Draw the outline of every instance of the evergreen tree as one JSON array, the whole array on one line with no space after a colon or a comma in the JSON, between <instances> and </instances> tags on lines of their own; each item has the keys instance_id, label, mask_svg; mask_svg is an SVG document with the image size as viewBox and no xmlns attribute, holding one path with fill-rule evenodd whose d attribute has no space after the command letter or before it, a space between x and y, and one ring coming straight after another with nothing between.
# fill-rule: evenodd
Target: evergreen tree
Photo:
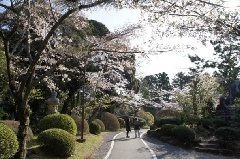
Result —
<instances>
[{"instance_id":1,"label":"evergreen tree","mask_svg":"<svg viewBox=\"0 0 240 159\"><path fill-rule=\"evenodd\" d=\"M183 86L187 86L185 85L191 82L191 77L189 75L185 75L185 74L186 73L180 72L176 74L173 79L172 84L174 88L179 88L181 90L185 87Z\"/></svg>"}]
</instances>

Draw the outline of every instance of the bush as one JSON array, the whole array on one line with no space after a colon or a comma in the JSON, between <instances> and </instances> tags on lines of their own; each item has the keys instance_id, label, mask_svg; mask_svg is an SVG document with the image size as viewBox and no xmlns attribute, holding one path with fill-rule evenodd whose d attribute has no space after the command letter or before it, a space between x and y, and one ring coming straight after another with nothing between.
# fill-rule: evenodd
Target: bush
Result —
<instances>
[{"instance_id":1,"label":"bush","mask_svg":"<svg viewBox=\"0 0 240 159\"><path fill-rule=\"evenodd\" d=\"M92 124L91 122L89 128L90 126L90 133L93 134L97 135L101 133L101 127L96 121L92 121Z\"/></svg>"},{"instance_id":2,"label":"bush","mask_svg":"<svg viewBox=\"0 0 240 159\"><path fill-rule=\"evenodd\" d=\"M2 123L0 123L0 159L8 159L14 156L18 149L18 143L16 134L6 125Z\"/></svg>"},{"instance_id":3,"label":"bush","mask_svg":"<svg viewBox=\"0 0 240 159\"><path fill-rule=\"evenodd\" d=\"M42 145L43 150L50 154L53 154L60 157L67 157L71 155L72 155L75 150L76 145L75 144L75 136L66 131L62 129L54 128L43 131L39 134L38 139L38 140Z\"/></svg>"},{"instance_id":4,"label":"bush","mask_svg":"<svg viewBox=\"0 0 240 159\"><path fill-rule=\"evenodd\" d=\"M82 129L82 120L81 116L75 115L73 116L71 116L74 120L77 126L77 135L81 135ZM84 119L84 128L83 132L84 134L88 134L89 132L89 125L86 119Z\"/></svg>"},{"instance_id":5,"label":"bush","mask_svg":"<svg viewBox=\"0 0 240 159\"><path fill-rule=\"evenodd\" d=\"M181 119L181 113L178 111L174 109L164 109L157 112L157 119L166 118L174 118Z\"/></svg>"},{"instance_id":6,"label":"bush","mask_svg":"<svg viewBox=\"0 0 240 159\"><path fill-rule=\"evenodd\" d=\"M218 128L216 131L215 129L214 135L218 138L224 140L239 140L239 136L240 134L239 130L233 129L235 128L227 127L222 127Z\"/></svg>"},{"instance_id":7,"label":"bush","mask_svg":"<svg viewBox=\"0 0 240 159\"><path fill-rule=\"evenodd\" d=\"M125 126L125 120L122 118L118 118L119 124L120 124L120 128L124 128Z\"/></svg>"},{"instance_id":8,"label":"bush","mask_svg":"<svg viewBox=\"0 0 240 159\"><path fill-rule=\"evenodd\" d=\"M227 123L224 121L220 119L213 119L212 122L213 127L218 128L227 126Z\"/></svg>"},{"instance_id":9,"label":"bush","mask_svg":"<svg viewBox=\"0 0 240 159\"><path fill-rule=\"evenodd\" d=\"M159 135L166 136L172 136L172 129L177 125L171 124L165 124L157 131L161 134Z\"/></svg>"},{"instance_id":10,"label":"bush","mask_svg":"<svg viewBox=\"0 0 240 159\"><path fill-rule=\"evenodd\" d=\"M39 126L40 132L44 131L45 130L53 128L57 128L65 130L74 135L78 134L77 133L77 127L75 122L69 115L65 114L51 114L46 116L40 121Z\"/></svg>"},{"instance_id":11,"label":"bush","mask_svg":"<svg viewBox=\"0 0 240 159\"><path fill-rule=\"evenodd\" d=\"M9 117L9 115L4 111L2 107L0 107L0 120L5 118L5 119Z\"/></svg>"},{"instance_id":12,"label":"bush","mask_svg":"<svg viewBox=\"0 0 240 159\"><path fill-rule=\"evenodd\" d=\"M155 125L158 127L160 127L166 124L170 124L179 125L181 124L181 120L177 118L172 118L168 117L170 118L166 118L158 119L159 120L155 121Z\"/></svg>"},{"instance_id":13,"label":"bush","mask_svg":"<svg viewBox=\"0 0 240 159\"><path fill-rule=\"evenodd\" d=\"M0 123L2 123L6 125L17 135L18 133L20 123L19 121L9 120L4 120L0 121ZM34 138L32 137L34 136L31 128L29 127L28 126L27 133L27 141L29 141Z\"/></svg>"},{"instance_id":14,"label":"bush","mask_svg":"<svg viewBox=\"0 0 240 159\"><path fill-rule=\"evenodd\" d=\"M104 112L102 115L102 120L105 126L106 130L112 131L116 131L120 129L120 125L118 120L116 116L117 115L112 114L108 112Z\"/></svg>"},{"instance_id":15,"label":"bush","mask_svg":"<svg viewBox=\"0 0 240 159\"><path fill-rule=\"evenodd\" d=\"M211 120L207 119L201 119L201 123L204 128L207 129L211 128L212 127L212 123Z\"/></svg>"},{"instance_id":16,"label":"bush","mask_svg":"<svg viewBox=\"0 0 240 159\"><path fill-rule=\"evenodd\" d=\"M186 112L182 112L182 121L187 125L195 126L196 125L200 122L200 117L196 115L187 113Z\"/></svg>"},{"instance_id":17,"label":"bush","mask_svg":"<svg viewBox=\"0 0 240 159\"><path fill-rule=\"evenodd\" d=\"M102 132L105 131L105 126L103 122L99 119L94 119L94 121L98 123L100 125L101 129L100 129Z\"/></svg>"},{"instance_id":18,"label":"bush","mask_svg":"<svg viewBox=\"0 0 240 159\"><path fill-rule=\"evenodd\" d=\"M172 129L172 133L177 140L183 143L188 142L190 142L194 140L195 138L195 134L194 130L188 127L181 125L180 126L176 126Z\"/></svg>"},{"instance_id":19,"label":"bush","mask_svg":"<svg viewBox=\"0 0 240 159\"><path fill-rule=\"evenodd\" d=\"M154 117L150 112L140 111L136 114L139 116L139 117L145 120L147 125L149 126L153 124L154 122Z\"/></svg>"},{"instance_id":20,"label":"bush","mask_svg":"<svg viewBox=\"0 0 240 159\"><path fill-rule=\"evenodd\" d=\"M139 118L138 116L138 120L140 124L141 129L142 128L147 125L146 120L142 118Z\"/></svg>"}]
</instances>

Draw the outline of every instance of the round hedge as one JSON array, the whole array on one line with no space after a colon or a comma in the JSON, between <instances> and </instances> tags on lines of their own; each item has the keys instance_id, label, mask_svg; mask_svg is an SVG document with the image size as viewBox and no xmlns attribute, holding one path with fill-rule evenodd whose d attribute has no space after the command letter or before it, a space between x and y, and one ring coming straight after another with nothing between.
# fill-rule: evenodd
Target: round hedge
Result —
<instances>
[{"instance_id":1,"label":"round hedge","mask_svg":"<svg viewBox=\"0 0 240 159\"><path fill-rule=\"evenodd\" d=\"M17 151L19 146L18 143L16 134L6 125L2 123L0 123L0 154L1 152L0 157L0 159L8 159L14 156Z\"/></svg>"},{"instance_id":2,"label":"round hedge","mask_svg":"<svg viewBox=\"0 0 240 159\"><path fill-rule=\"evenodd\" d=\"M75 150L76 144L75 140L76 140L75 136L66 131L62 129L54 128L43 131L39 134L38 139L38 140L42 145L43 150L50 154L61 157L67 157L72 155Z\"/></svg>"},{"instance_id":3,"label":"round hedge","mask_svg":"<svg viewBox=\"0 0 240 159\"><path fill-rule=\"evenodd\" d=\"M229 127L221 127L217 129L216 129L214 133L214 137L215 136L220 139L225 140L239 140L240 133L239 130Z\"/></svg>"},{"instance_id":4,"label":"round hedge","mask_svg":"<svg viewBox=\"0 0 240 159\"><path fill-rule=\"evenodd\" d=\"M177 118L167 117L169 118L162 118L155 121L155 126L160 128L162 126L166 124L170 124L179 125L181 124L181 120Z\"/></svg>"},{"instance_id":5,"label":"round hedge","mask_svg":"<svg viewBox=\"0 0 240 159\"><path fill-rule=\"evenodd\" d=\"M19 121L9 120L4 120L0 121L0 123L2 123L6 125L17 135L18 133L20 123ZM32 137L34 136L31 128L29 126L27 129L27 141L29 141L34 138Z\"/></svg>"},{"instance_id":6,"label":"round hedge","mask_svg":"<svg viewBox=\"0 0 240 159\"><path fill-rule=\"evenodd\" d=\"M212 123L210 119L201 119L201 123L204 128L206 129L210 129L212 127Z\"/></svg>"},{"instance_id":7,"label":"round hedge","mask_svg":"<svg viewBox=\"0 0 240 159\"><path fill-rule=\"evenodd\" d=\"M82 129L82 117L77 115L72 115L74 116L71 116L74 120L77 126L77 134L80 135L81 135ZM89 125L86 119L84 119L84 128L83 132L84 134L88 134L89 132Z\"/></svg>"},{"instance_id":8,"label":"round hedge","mask_svg":"<svg viewBox=\"0 0 240 159\"><path fill-rule=\"evenodd\" d=\"M179 126L175 126L172 130L172 134L175 136L177 140L184 143L186 142L190 142L194 140L195 138L195 134L194 130L188 127L181 125Z\"/></svg>"},{"instance_id":9,"label":"round hedge","mask_svg":"<svg viewBox=\"0 0 240 159\"><path fill-rule=\"evenodd\" d=\"M89 126L90 130L90 133L93 134L97 135L101 133L101 127L96 121L92 121Z\"/></svg>"},{"instance_id":10,"label":"round hedge","mask_svg":"<svg viewBox=\"0 0 240 159\"><path fill-rule=\"evenodd\" d=\"M98 123L100 125L101 129L100 129L102 132L105 131L105 126L103 122L101 121L103 120L98 119L94 119L94 121Z\"/></svg>"},{"instance_id":11,"label":"round hedge","mask_svg":"<svg viewBox=\"0 0 240 159\"><path fill-rule=\"evenodd\" d=\"M120 129L120 125L116 115L112 114L108 112L104 112L102 115L102 120L105 126L105 129L111 131L116 131Z\"/></svg>"},{"instance_id":12,"label":"round hedge","mask_svg":"<svg viewBox=\"0 0 240 159\"><path fill-rule=\"evenodd\" d=\"M46 116L40 121L39 126L40 133L41 132L45 130L53 128L57 128L65 130L74 135L78 134L77 133L77 126L74 120L69 115L65 114L51 114Z\"/></svg>"},{"instance_id":13,"label":"round hedge","mask_svg":"<svg viewBox=\"0 0 240 159\"><path fill-rule=\"evenodd\" d=\"M159 135L166 136L172 136L172 129L177 125L171 124L166 124L164 125L160 128L158 132L161 134Z\"/></svg>"},{"instance_id":14,"label":"round hedge","mask_svg":"<svg viewBox=\"0 0 240 159\"><path fill-rule=\"evenodd\" d=\"M213 119L212 122L213 127L215 128L226 127L227 125L227 124L224 120L218 119Z\"/></svg>"}]
</instances>

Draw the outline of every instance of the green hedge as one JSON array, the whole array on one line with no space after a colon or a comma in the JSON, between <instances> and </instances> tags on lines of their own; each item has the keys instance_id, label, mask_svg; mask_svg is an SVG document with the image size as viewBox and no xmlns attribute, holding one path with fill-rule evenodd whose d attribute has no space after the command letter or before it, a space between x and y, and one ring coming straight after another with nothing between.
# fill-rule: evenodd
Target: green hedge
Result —
<instances>
[{"instance_id":1,"label":"green hedge","mask_svg":"<svg viewBox=\"0 0 240 159\"><path fill-rule=\"evenodd\" d=\"M101 133L101 127L96 121L92 121L92 124L91 122L89 126L90 128L90 133L93 134L97 135Z\"/></svg>"},{"instance_id":2,"label":"green hedge","mask_svg":"<svg viewBox=\"0 0 240 159\"><path fill-rule=\"evenodd\" d=\"M45 130L53 128L57 128L65 130L74 135L78 134L77 133L77 126L75 122L69 115L65 114L51 114L46 116L40 121L39 126L40 133L41 132Z\"/></svg>"},{"instance_id":3,"label":"green hedge","mask_svg":"<svg viewBox=\"0 0 240 159\"><path fill-rule=\"evenodd\" d=\"M98 123L100 125L101 129L100 128L101 132L105 131L105 126L103 122L101 121L103 120L98 119L94 119L94 121Z\"/></svg>"},{"instance_id":4,"label":"green hedge","mask_svg":"<svg viewBox=\"0 0 240 159\"><path fill-rule=\"evenodd\" d=\"M19 146L18 143L16 134L6 125L2 123L0 123L0 159L8 159L15 155L15 154L17 151Z\"/></svg>"},{"instance_id":5,"label":"green hedge","mask_svg":"<svg viewBox=\"0 0 240 159\"><path fill-rule=\"evenodd\" d=\"M179 125L181 124L181 120L177 118L172 118L168 117L170 118L162 118L155 121L155 126L160 128L162 126L166 124L170 124Z\"/></svg>"},{"instance_id":6,"label":"green hedge","mask_svg":"<svg viewBox=\"0 0 240 159\"><path fill-rule=\"evenodd\" d=\"M43 150L48 153L56 156L63 157L67 157L72 155L75 150L76 144L76 140L75 136L64 130L63 129L53 128L54 129L49 129L44 131L39 134L38 139L38 140L42 145Z\"/></svg>"},{"instance_id":7,"label":"green hedge","mask_svg":"<svg viewBox=\"0 0 240 159\"><path fill-rule=\"evenodd\" d=\"M172 129L176 126L178 125L170 124L165 124L157 131L161 134L159 135L166 136L172 136L173 134L172 133Z\"/></svg>"},{"instance_id":8,"label":"green hedge","mask_svg":"<svg viewBox=\"0 0 240 159\"><path fill-rule=\"evenodd\" d=\"M177 126L176 126L172 129L172 133L177 140L183 143L188 142L190 142L194 140L195 138L195 134L194 130L188 127L181 125Z\"/></svg>"},{"instance_id":9,"label":"green hedge","mask_svg":"<svg viewBox=\"0 0 240 159\"><path fill-rule=\"evenodd\" d=\"M82 131L82 117L77 115L73 115L75 116L71 116L74 120L77 126L77 135L81 135ZM84 134L88 134L89 132L89 125L86 119L84 119L84 128L83 132Z\"/></svg>"},{"instance_id":10,"label":"green hedge","mask_svg":"<svg viewBox=\"0 0 240 159\"><path fill-rule=\"evenodd\" d=\"M216 129L214 133L215 136L220 139L225 140L239 140L240 138L240 134L239 130L229 127L221 127L217 129Z\"/></svg>"},{"instance_id":11,"label":"green hedge","mask_svg":"<svg viewBox=\"0 0 240 159\"><path fill-rule=\"evenodd\" d=\"M106 130L112 131L116 131L120 129L120 125L116 115L112 114L108 112L104 112L102 115L102 120L105 126Z\"/></svg>"},{"instance_id":12,"label":"green hedge","mask_svg":"<svg viewBox=\"0 0 240 159\"><path fill-rule=\"evenodd\" d=\"M19 121L9 120L1 120L0 123L4 123L6 125L12 130L13 130L13 131L17 136L18 132L20 123ZM27 129L27 141L29 141L34 138L32 137L34 136L31 128L29 126Z\"/></svg>"}]
</instances>

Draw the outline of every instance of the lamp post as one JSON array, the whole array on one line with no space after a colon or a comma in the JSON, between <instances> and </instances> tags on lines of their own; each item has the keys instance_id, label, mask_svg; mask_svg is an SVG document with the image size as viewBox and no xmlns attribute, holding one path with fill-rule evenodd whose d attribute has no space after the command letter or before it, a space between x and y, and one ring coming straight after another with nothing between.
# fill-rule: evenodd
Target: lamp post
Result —
<instances>
[{"instance_id":1,"label":"lamp post","mask_svg":"<svg viewBox=\"0 0 240 159\"><path fill-rule=\"evenodd\" d=\"M84 138L84 128L85 112L85 107L86 101L88 98L89 100L92 94L91 88L87 86L90 86L86 84L86 67L87 61L85 58L84 62L83 75L83 83L81 91L80 89L81 103L81 118L82 116L81 123L81 138L77 140L80 142L84 142L87 140L85 139Z\"/></svg>"}]
</instances>

